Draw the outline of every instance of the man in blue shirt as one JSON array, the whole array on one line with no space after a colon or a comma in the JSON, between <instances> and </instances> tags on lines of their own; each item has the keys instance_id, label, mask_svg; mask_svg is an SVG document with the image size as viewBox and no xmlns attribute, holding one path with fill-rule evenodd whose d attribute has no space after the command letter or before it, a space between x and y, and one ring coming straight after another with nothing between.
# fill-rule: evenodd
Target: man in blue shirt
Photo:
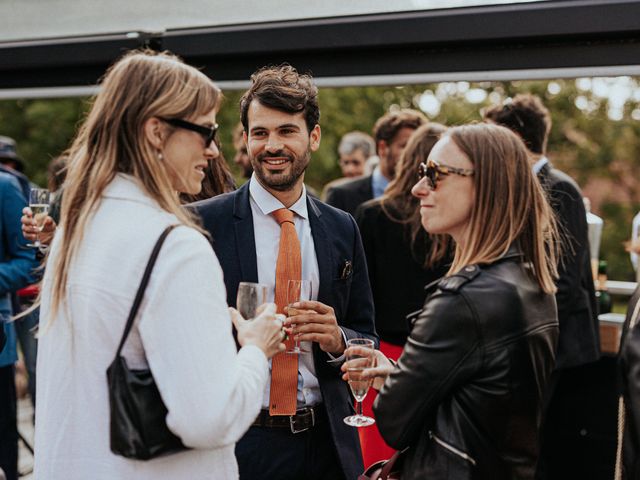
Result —
<instances>
[{"instance_id":1,"label":"man in blue shirt","mask_svg":"<svg viewBox=\"0 0 640 480\"><path fill-rule=\"evenodd\" d=\"M22 210L27 204L18 180L9 173L0 172L0 324L7 339L6 344L0 354L0 426L0 467L4 472L8 480L15 480L17 476L17 439L16 396L14 374L14 365L17 360L16 337L13 323L9 323L12 314L11 293L33 282L33 271L37 264L34 251L26 246L26 241L22 235L20 219Z\"/></svg>"},{"instance_id":2,"label":"man in blue shirt","mask_svg":"<svg viewBox=\"0 0 640 480\"><path fill-rule=\"evenodd\" d=\"M359 205L371 199L380 197L391 180L395 179L395 170L410 137L416 129L428 121L423 113L409 109L391 112L378 119L373 129L376 151L380 162L371 175L365 176L327 188L326 193L326 203L354 215Z\"/></svg>"}]
</instances>

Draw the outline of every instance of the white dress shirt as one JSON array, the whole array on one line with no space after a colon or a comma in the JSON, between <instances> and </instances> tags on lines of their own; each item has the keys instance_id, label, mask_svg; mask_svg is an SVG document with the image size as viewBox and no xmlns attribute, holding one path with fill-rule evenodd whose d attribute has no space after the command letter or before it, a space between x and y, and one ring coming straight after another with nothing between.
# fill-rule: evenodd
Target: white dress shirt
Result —
<instances>
[{"instance_id":1,"label":"white dress shirt","mask_svg":"<svg viewBox=\"0 0 640 480\"><path fill-rule=\"evenodd\" d=\"M534 175L538 175L541 170L549 161L547 157L545 156L541 156L536 162L533 166L532 168Z\"/></svg>"},{"instance_id":2,"label":"white dress shirt","mask_svg":"<svg viewBox=\"0 0 640 480\"><path fill-rule=\"evenodd\" d=\"M35 479L40 480L99 480L132 479L140 480L229 479L239 478L234 446L256 417L261 407L261 394L268 379L268 362L262 351L254 346L245 346L236 353L221 267L206 238L194 229L179 226L167 236L152 273L139 312L122 353L131 368L150 368L168 411L167 426L193 449L147 461L130 460L112 453L109 446L109 408L106 370L113 360L142 275L156 240L167 226L178 223L176 217L161 209L130 176L119 174L108 186L93 217L88 222L81 245L74 258L68 276L66 302L51 319L51 268L46 268L40 317L41 325L37 366L38 412L35 428ZM59 253L60 230L52 244L49 265L53 265Z\"/></svg>"},{"instance_id":3,"label":"white dress shirt","mask_svg":"<svg viewBox=\"0 0 640 480\"><path fill-rule=\"evenodd\" d=\"M254 174L251 178L249 186L250 198L250 206L252 211L257 262L258 282L268 286L268 300L273 303L275 294L276 265L278 255L280 236L280 226L271 214L276 210L286 207L259 183ZM301 197L289 208L294 214L294 222L301 248L302 268L301 276L303 280L310 280L312 285L312 300L317 300L319 284L319 269L308 214L306 189L303 184L303 191ZM298 390L297 399L298 407L315 405L323 402L314 366L311 342L301 342L300 347L308 352L299 355L298 376ZM263 397L263 409L269 409L270 382L267 382ZM342 357L336 359L327 353L329 362L339 362Z\"/></svg>"}]
</instances>

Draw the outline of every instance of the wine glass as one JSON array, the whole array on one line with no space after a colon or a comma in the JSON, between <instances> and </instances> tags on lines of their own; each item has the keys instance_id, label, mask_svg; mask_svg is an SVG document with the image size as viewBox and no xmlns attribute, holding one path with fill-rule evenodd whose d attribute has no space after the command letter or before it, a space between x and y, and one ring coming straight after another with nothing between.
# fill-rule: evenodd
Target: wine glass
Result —
<instances>
[{"instance_id":1,"label":"wine glass","mask_svg":"<svg viewBox=\"0 0 640 480\"><path fill-rule=\"evenodd\" d=\"M363 427L371 425L376 422L373 418L363 415L362 410L362 403L372 383L372 379L362 379L363 371L374 366L374 344L373 340L361 338L356 338L347 340L347 348L354 347L346 354L346 359L348 382L352 394L356 401L356 415L352 415L344 418L344 422L348 425L356 427Z\"/></svg>"},{"instance_id":2,"label":"wine glass","mask_svg":"<svg viewBox=\"0 0 640 480\"><path fill-rule=\"evenodd\" d=\"M249 282L240 282L238 288L236 300L236 306L242 317L248 320L254 319L259 313L259 308L267 302L267 285Z\"/></svg>"},{"instance_id":3,"label":"wine glass","mask_svg":"<svg viewBox=\"0 0 640 480\"><path fill-rule=\"evenodd\" d=\"M311 300L312 294L312 284L310 280L288 280L287 287L287 302L288 308L287 313L289 317L298 314L297 310L291 307L291 305L297 302ZM287 350L286 353L295 354L306 353L306 350L300 348L298 336L295 336L295 340L294 345Z\"/></svg>"},{"instance_id":4,"label":"wine glass","mask_svg":"<svg viewBox=\"0 0 640 480\"><path fill-rule=\"evenodd\" d=\"M36 222L37 232L35 241L26 245L35 248L39 248L43 247L39 239L39 233L43 230L45 221L48 215L50 204L50 193L48 189L34 188L30 189L29 207L33 213L33 217Z\"/></svg>"}]
</instances>

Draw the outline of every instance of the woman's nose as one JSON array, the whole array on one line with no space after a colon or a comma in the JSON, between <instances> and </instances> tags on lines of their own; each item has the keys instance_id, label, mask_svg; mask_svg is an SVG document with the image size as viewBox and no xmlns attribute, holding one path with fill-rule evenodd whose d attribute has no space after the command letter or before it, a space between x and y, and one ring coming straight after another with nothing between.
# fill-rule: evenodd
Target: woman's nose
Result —
<instances>
[{"instance_id":1,"label":"woman's nose","mask_svg":"<svg viewBox=\"0 0 640 480\"><path fill-rule=\"evenodd\" d=\"M208 158L214 158L214 159L219 157L220 153L219 149L215 141L212 141L209 145L205 150L205 156Z\"/></svg>"},{"instance_id":2,"label":"woman's nose","mask_svg":"<svg viewBox=\"0 0 640 480\"><path fill-rule=\"evenodd\" d=\"M427 176L423 177L412 187L411 191L412 195L418 198L424 197L428 195L431 191L426 177Z\"/></svg>"}]
</instances>

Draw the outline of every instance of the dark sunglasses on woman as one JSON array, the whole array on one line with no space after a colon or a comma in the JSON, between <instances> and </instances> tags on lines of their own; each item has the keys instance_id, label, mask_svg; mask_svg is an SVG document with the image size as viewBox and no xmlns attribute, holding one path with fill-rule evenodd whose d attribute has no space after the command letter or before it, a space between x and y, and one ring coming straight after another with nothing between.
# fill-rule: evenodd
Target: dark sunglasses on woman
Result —
<instances>
[{"instance_id":1,"label":"dark sunglasses on woman","mask_svg":"<svg viewBox=\"0 0 640 480\"><path fill-rule=\"evenodd\" d=\"M471 176L475 173L473 169L464 169L443 165L439 165L431 160L427 160L427 162L420 163L418 169L418 175L419 179L426 177L429 186L432 190L436 189L438 180L440 175L447 176L445 175L454 174L462 176Z\"/></svg>"},{"instance_id":2,"label":"dark sunglasses on woman","mask_svg":"<svg viewBox=\"0 0 640 480\"><path fill-rule=\"evenodd\" d=\"M198 133L203 139L205 143L205 148L209 147L212 141L215 139L219 125L215 124L211 126L206 126L195 124L185 120L173 118L159 118L163 121L175 127L180 128Z\"/></svg>"}]
</instances>

